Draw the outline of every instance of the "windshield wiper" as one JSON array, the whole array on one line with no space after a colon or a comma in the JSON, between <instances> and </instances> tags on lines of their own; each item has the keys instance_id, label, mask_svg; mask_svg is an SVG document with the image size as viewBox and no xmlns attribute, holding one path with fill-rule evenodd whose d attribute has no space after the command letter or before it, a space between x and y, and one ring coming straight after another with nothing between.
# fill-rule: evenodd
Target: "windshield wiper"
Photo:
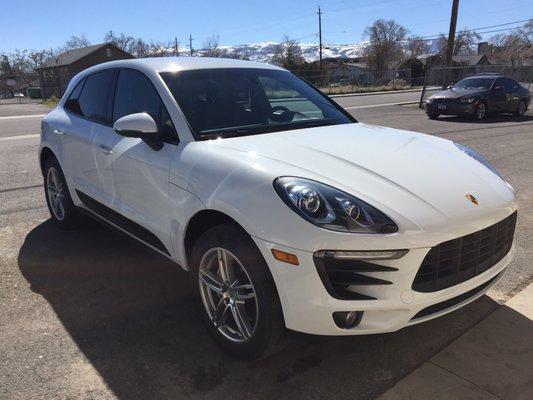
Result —
<instances>
[{"instance_id":1,"label":"windshield wiper","mask_svg":"<svg viewBox=\"0 0 533 400\"><path fill-rule=\"evenodd\" d=\"M201 138L204 139L225 138L243 136L252 134L256 134L276 132L287 130L292 130L331 125L335 124L336 120L334 119L323 119L321 120L313 119L301 121L293 121L285 123L279 123L268 125L261 125L236 128L224 128L217 130L205 132L201 134Z\"/></svg>"}]
</instances>

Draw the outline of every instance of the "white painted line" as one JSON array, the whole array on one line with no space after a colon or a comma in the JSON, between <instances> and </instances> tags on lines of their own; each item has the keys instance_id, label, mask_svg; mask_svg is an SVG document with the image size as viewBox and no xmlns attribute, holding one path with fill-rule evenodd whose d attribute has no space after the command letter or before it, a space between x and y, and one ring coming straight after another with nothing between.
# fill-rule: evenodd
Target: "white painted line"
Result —
<instances>
[{"instance_id":1,"label":"white painted line","mask_svg":"<svg viewBox=\"0 0 533 400\"><path fill-rule=\"evenodd\" d=\"M341 107L347 110L354 109L370 108L375 107L379 107L397 105L403 105L416 104L420 102L418 101L409 101L405 102L399 102L389 103L375 104L369 105L355 106L351 106L343 107L341 104Z\"/></svg>"},{"instance_id":2,"label":"white painted line","mask_svg":"<svg viewBox=\"0 0 533 400\"><path fill-rule=\"evenodd\" d=\"M34 115L28 115L12 116L0 117L0 120L20 119L33 118L41 118L48 114L36 114Z\"/></svg>"},{"instance_id":3,"label":"white painted line","mask_svg":"<svg viewBox=\"0 0 533 400\"><path fill-rule=\"evenodd\" d=\"M0 137L0 141L14 140L27 139L39 138L40 136L40 134L30 134L26 135L11 136L5 137Z\"/></svg>"}]
</instances>

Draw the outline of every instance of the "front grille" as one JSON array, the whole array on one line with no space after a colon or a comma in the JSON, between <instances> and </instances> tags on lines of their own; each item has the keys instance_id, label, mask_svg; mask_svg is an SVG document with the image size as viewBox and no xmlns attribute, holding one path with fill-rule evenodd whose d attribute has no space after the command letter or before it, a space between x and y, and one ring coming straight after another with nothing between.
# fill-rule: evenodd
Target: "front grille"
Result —
<instances>
[{"instance_id":1,"label":"front grille","mask_svg":"<svg viewBox=\"0 0 533 400\"><path fill-rule=\"evenodd\" d=\"M423 309L416 314L410 320L415 320L433 314L437 313L450 308L456 305L473 297L491 284L503 274L503 272L493 277L488 281L469 291L457 296L439 303L434 304Z\"/></svg>"},{"instance_id":2,"label":"front grille","mask_svg":"<svg viewBox=\"0 0 533 400\"><path fill-rule=\"evenodd\" d=\"M423 260L412 285L412 289L419 292L432 292L444 289L459 284L488 270L502 259L511 249L517 216L516 212L496 224L469 235L442 243L432 248Z\"/></svg>"},{"instance_id":3,"label":"front grille","mask_svg":"<svg viewBox=\"0 0 533 400\"><path fill-rule=\"evenodd\" d=\"M356 259L336 259L330 255L328 251L319 251L314 254L314 260L317 271L327 291L332 297L343 300L374 300L377 298L366 295L357 291L357 289L365 286L376 285L389 285L393 283L387 280L374 277L365 274L365 272L393 272L399 270L396 268L379 265Z\"/></svg>"}]
</instances>

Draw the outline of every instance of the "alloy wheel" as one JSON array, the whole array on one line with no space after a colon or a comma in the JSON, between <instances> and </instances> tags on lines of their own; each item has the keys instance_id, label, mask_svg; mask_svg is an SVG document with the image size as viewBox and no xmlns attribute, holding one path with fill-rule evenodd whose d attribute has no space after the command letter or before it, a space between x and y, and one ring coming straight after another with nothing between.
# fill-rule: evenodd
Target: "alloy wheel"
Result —
<instances>
[{"instance_id":1,"label":"alloy wheel","mask_svg":"<svg viewBox=\"0 0 533 400\"><path fill-rule=\"evenodd\" d=\"M480 120L484 118L486 113L486 108L485 103L480 102L476 110L476 118Z\"/></svg>"},{"instance_id":2,"label":"alloy wheel","mask_svg":"<svg viewBox=\"0 0 533 400\"><path fill-rule=\"evenodd\" d=\"M61 221L65 218L64 193L64 186L61 181L59 174L56 168L52 167L48 169L46 182L47 184L47 193L50 207L54 216L57 220Z\"/></svg>"},{"instance_id":3,"label":"alloy wheel","mask_svg":"<svg viewBox=\"0 0 533 400\"><path fill-rule=\"evenodd\" d=\"M526 109L526 105L525 101L522 100L519 104L518 107L518 115L522 115L524 114Z\"/></svg>"},{"instance_id":4,"label":"alloy wheel","mask_svg":"<svg viewBox=\"0 0 533 400\"><path fill-rule=\"evenodd\" d=\"M233 253L218 246L207 251L201 259L198 277L201 296L204 308L216 329L226 338L234 342L246 342L252 338L257 327L259 312L256 291L249 275L241 263Z\"/></svg>"}]
</instances>

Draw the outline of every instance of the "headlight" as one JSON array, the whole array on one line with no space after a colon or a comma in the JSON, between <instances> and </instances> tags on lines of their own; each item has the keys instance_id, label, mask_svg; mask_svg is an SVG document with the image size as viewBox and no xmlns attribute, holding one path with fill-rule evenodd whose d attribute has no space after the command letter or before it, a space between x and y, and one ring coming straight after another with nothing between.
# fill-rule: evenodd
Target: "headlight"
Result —
<instances>
[{"instance_id":1,"label":"headlight","mask_svg":"<svg viewBox=\"0 0 533 400\"><path fill-rule=\"evenodd\" d=\"M495 167L482 155L474 150L468 147L458 143L453 143L462 151L466 154L485 166L486 167L503 180L502 176Z\"/></svg>"},{"instance_id":2,"label":"headlight","mask_svg":"<svg viewBox=\"0 0 533 400\"><path fill-rule=\"evenodd\" d=\"M274 182L274 189L286 204L303 218L316 225L326 229L343 232L368 233L393 233L398 231L398 226L387 216L372 206L353 196L327 185L307 179L291 177L279 177Z\"/></svg>"},{"instance_id":3,"label":"headlight","mask_svg":"<svg viewBox=\"0 0 533 400\"><path fill-rule=\"evenodd\" d=\"M473 103L476 99L475 97L471 97L469 98L461 98L459 101L462 103L469 103L467 104Z\"/></svg>"}]
</instances>

